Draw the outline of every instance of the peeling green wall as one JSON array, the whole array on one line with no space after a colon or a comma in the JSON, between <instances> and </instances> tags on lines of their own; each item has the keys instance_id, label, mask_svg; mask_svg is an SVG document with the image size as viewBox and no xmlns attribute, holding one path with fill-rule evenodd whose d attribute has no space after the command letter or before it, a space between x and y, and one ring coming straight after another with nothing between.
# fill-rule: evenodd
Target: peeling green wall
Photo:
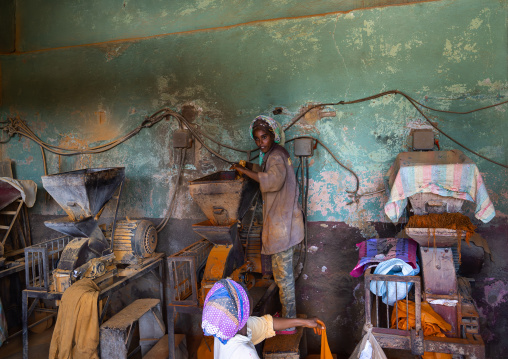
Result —
<instances>
[{"instance_id":1,"label":"peeling green wall","mask_svg":"<svg viewBox=\"0 0 508 359\"><path fill-rule=\"evenodd\" d=\"M165 106L178 109L185 104L193 104L201 110L196 122L202 130L225 142L247 149L253 147L246 130L250 121L258 113L269 113L276 106L284 106L292 116L279 116L278 120L285 123L306 103L357 99L390 89L399 89L430 105L444 109L463 111L501 101L507 94L507 57L506 2L492 1L463 1L430 2L412 5L368 9L333 15L266 22L221 30L189 33L122 43L62 49L1 57L2 75L2 118L18 116L26 120L42 138L53 144L82 147L120 136L138 125L144 117ZM337 117L321 119L314 124L300 123L289 131L288 138L301 133L317 136L360 176L360 192L376 190L382 186L382 178L398 152L405 150L409 124L422 118L402 97L386 97L375 101L336 108ZM58 157L48 154L49 173L89 166L126 166L129 181L122 205L124 215L160 217L164 214L170 178L176 174L169 140L176 123L163 122L106 154L62 159L58 168ZM323 150L319 149L312 162L309 212L311 220L342 221L355 225L367 221L386 221L382 208L386 198L380 195L362 200L358 206L345 206L349 200L344 190L354 187L353 178L337 166ZM505 106L465 116L442 114L433 118L441 128L479 152L503 163L508 163L504 139L508 133ZM16 161L18 177L34 179L39 183L43 173L39 147L25 139L12 139L3 149L3 155ZM499 214L504 217L508 210L505 170L476 157ZM191 179L227 166L201 150L193 155L195 163L187 165L186 178ZM179 206L177 218L192 218L202 216L195 206ZM35 211L46 214L54 213L55 207L39 205ZM445 138L440 139L444 150L458 147ZM86 8L71 15L75 20L86 15ZM184 192L178 199L186 205L190 200ZM224 154L235 160L241 157L226 150Z\"/></svg>"},{"instance_id":2,"label":"peeling green wall","mask_svg":"<svg viewBox=\"0 0 508 359\"><path fill-rule=\"evenodd\" d=\"M81 149L115 139L139 125L145 117L166 106L178 110L192 105L198 113L194 121L202 131L225 143L246 149L254 147L248 135L248 125L257 114L270 114L275 107L283 107L285 112L276 119L287 124L306 103L348 101L394 89L402 90L427 105L451 111L466 111L506 100L508 95L508 73L507 0L447 0L354 10L368 1L251 1L221 0L120 2L35 0L17 0L16 16L18 46L16 54L0 55L0 121L14 116L26 120L38 136L50 144ZM358 205L349 205L346 190L354 188L354 178L338 166L322 148L318 147L310 166L309 216L309 259L304 278L297 286L299 305L309 316L325 316L333 350L347 357L359 339L362 322L362 281L348 276L355 261L354 244L367 236L393 236L394 228L388 225L382 208L387 199L384 193L362 199ZM360 193L383 189L383 177L399 152L408 150L407 137L412 128L422 123L421 115L401 96L389 96L369 102L332 108L337 116L309 122L301 121L286 134L288 139L301 134L316 136L342 161L360 175ZM173 120L163 121L105 154L61 157L46 152L49 173L99 166L125 166L127 181L118 216L163 218L177 169L171 143L172 132L179 127ZM507 302L503 299L508 289L506 244L508 201L506 170L466 152L478 165L498 213L492 225L480 225L479 232L488 240L497 262L486 261L484 270L476 279L475 299L480 303L482 335L488 344L487 358L500 358L506 351ZM507 164L508 105L466 115L429 113L431 119L458 141L499 162ZM30 211L35 237L47 238L41 222L47 216L63 213L53 201L45 201L40 178L44 171L39 147L25 138L15 137L0 147L2 158L13 158L17 178L36 180L40 189L36 206ZM194 241L191 225L204 218L183 185L177 196L178 205L168 226L160 236L158 249L171 253ZM198 146L188 153L183 183L229 166ZM442 150L460 148L445 137L439 137ZM243 159L239 154L222 148L221 154L233 160ZM319 349L319 342L310 337L309 348ZM408 2L378 0L368 5ZM338 304L330 311L330 303Z\"/></svg>"},{"instance_id":3,"label":"peeling green wall","mask_svg":"<svg viewBox=\"0 0 508 359\"><path fill-rule=\"evenodd\" d=\"M152 36L163 34L235 25L248 22L278 18L304 16L341 11L347 11L361 7L411 3L419 0L344 0L339 2L332 0L276 0L176 0L168 1L164 0L122 1L78 0L63 2L59 0L17 0L18 5L17 19L21 27L21 39L18 50L27 51L44 48L86 44L133 37Z\"/></svg>"}]
</instances>

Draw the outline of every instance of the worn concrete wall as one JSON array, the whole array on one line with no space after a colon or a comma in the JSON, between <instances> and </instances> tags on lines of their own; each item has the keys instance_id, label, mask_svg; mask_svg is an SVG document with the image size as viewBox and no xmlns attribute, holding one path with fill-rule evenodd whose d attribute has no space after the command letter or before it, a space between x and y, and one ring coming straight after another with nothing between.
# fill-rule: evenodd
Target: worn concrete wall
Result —
<instances>
[{"instance_id":1,"label":"worn concrete wall","mask_svg":"<svg viewBox=\"0 0 508 359\"><path fill-rule=\"evenodd\" d=\"M18 46L20 51L30 51L54 47L99 43L110 40L122 40L128 38L144 37L221 27L225 28L246 23L280 18L305 17L310 15L323 14L389 4L393 5L420 2L419 0L346 0L338 2L331 0L311 0L304 2L300 0L285 0L275 1L263 0L253 1L231 0L177 0L171 1L157 0L108 2L79 0L66 3L56 0L43 1L39 0L17 0L19 7L16 18L22 28Z\"/></svg>"},{"instance_id":2,"label":"worn concrete wall","mask_svg":"<svg viewBox=\"0 0 508 359\"><path fill-rule=\"evenodd\" d=\"M356 2L309 1L247 2L226 1L128 2L113 4L79 1L64 5L58 1L17 1L18 47L16 54L0 56L1 80L1 120L17 116L26 120L39 137L52 144L81 149L116 138L139 125L144 117L165 106L178 110L194 107L197 126L220 141L246 149L253 147L247 133L248 124L256 114L270 114L274 107L283 106L286 114L276 118L286 124L306 103L351 100L396 88L431 106L460 112L502 101L507 96L507 1L446 0L354 10ZM391 235L395 231L383 213L384 194L363 198L358 205L346 205L349 199L345 190L354 188L354 178L342 169L319 147L310 166L309 218L312 223L310 243L318 249L309 255L307 278L299 284L299 300L310 298L313 305L302 306L306 313L327 318L333 350L344 355L351 351L360 331L362 296L358 280L347 276L355 261L354 244L365 237ZM316 136L360 176L360 193L383 188L383 176L398 153L407 149L407 136L411 127L420 124L423 118L401 97L391 96L369 102L337 107L335 117L300 122L287 133L287 139L303 133ZM127 182L120 210L120 216L162 218L176 172L170 136L177 126L174 120L164 121L105 154L61 158L47 153L48 173L97 166L126 166ZM505 138L508 134L505 106L463 116L431 113L431 119L460 142L499 162L508 163ZM492 246L504 254L508 208L507 170L471 155L481 170L498 214L495 224L479 228ZM196 239L189 226L204 217L183 186L177 197L178 205L168 228L161 234L160 249L171 253ZM501 294L508 289L507 264L501 260L488 264L477 283L488 286L475 292L486 317L499 315L506 304ZM17 178L34 179L40 186L43 169L39 147L26 139L14 138L2 146L2 157L14 159ZM184 175L184 182L227 167L199 146L189 153ZM507 349L501 338L507 333L500 321L485 321L491 358ZM31 211L34 223L63 212L51 201L45 200L41 189L36 207ZM459 148L441 135L440 142L443 149ZM243 157L223 148L220 153L235 161ZM329 302L337 303L337 309L329 312Z\"/></svg>"},{"instance_id":3,"label":"worn concrete wall","mask_svg":"<svg viewBox=\"0 0 508 359\"><path fill-rule=\"evenodd\" d=\"M15 0L5 0L0 3L0 53L9 53L14 52L15 48Z\"/></svg>"}]
</instances>

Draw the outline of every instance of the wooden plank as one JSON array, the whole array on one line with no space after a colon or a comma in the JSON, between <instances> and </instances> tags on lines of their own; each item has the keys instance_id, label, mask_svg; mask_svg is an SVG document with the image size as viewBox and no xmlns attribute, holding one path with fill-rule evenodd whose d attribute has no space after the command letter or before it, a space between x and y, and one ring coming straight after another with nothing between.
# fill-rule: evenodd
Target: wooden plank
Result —
<instances>
[{"instance_id":1,"label":"wooden plank","mask_svg":"<svg viewBox=\"0 0 508 359\"><path fill-rule=\"evenodd\" d=\"M169 357L168 340L168 334L165 334L154 346L142 359L166 359ZM179 348L182 342L185 338L185 334L175 334L174 336L175 342L176 358L181 358L180 354L181 350Z\"/></svg>"},{"instance_id":2,"label":"wooden plank","mask_svg":"<svg viewBox=\"0 0 508 359\"><path fill-rule=\"evenodd\" d=\"M147 298L149 299L139 299L135 301L123 309L102 325L101 328L114 328L118 329L123 330L127 329L132 323L138 320L142 316L160 303L159 299Z\"/></svg>"},{"instance_id":3,"label":"wooden plank","mask_svg":"<svg viewBox=\"0 0 508 359\"><path fill-rule=\"evenodd\" d=\"M144 357L144 359L165 359L169 358L168 337L166 333L154 346ZM175 339L175 343L176 345L176 341Z\"/></svg>"},{"instance_id":4,"label":"wooden plank","mask_svg":"<svg viewBox=\"0 0 508 359\"><path fill-rule=\"evenodd\" d=\"M420 247L420 251L422 262L422 270L424 283L425 293L431 295L445 295L456 296L458 292L457 280L453 260L453 255L450 248L432 248Z\"/></svg>"}]
</instances>

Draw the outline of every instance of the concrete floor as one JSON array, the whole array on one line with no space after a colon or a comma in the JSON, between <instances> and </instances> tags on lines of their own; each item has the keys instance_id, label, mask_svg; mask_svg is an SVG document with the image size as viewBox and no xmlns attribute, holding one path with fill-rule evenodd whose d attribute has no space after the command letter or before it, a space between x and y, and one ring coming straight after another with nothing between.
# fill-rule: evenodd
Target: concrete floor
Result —
<instances>
[{"instance_id":1,"label":"concrete floor","mask_svg":"<svg viewBox=\"0 0 508 359\"><path fill-rule=\"evenodd\" d=\"M29 359L33 359L48 358L50 344L54 326L41 333L30 333L29 342ZM22 337L19 335L3 345L0 349L0 359L22 359ZM189 359L197 359L196 354L197 348L201 340L201 337L189 336L187 338L187 345L189 352ZM398 350L385 350L385 353L389 359L415 359L417 357L407 352Z\"/></svg>"},{"instance_id":2,"label":"concrete floor","mask_svg":"<svg viewBox=\"0 0 508 359\"><path fill-rule=\"evenodd\" d=\"M54 326L41 333L29 333L29 359L33 359L48 358L49 354L49 349ZM22 335L17 336L0 347L0 359L22 359Z\"/></svg>"},{"instance_id":3,"label":"concrete floor","mask_svg":"<svg viewBox=\"0 0 508 359\"><path fill-rule=\"evenodd\" d=\"M41 333L29 333L29 359L35 359L48 358L50 345L54 327L54 325ZM21 334L17 336L0 347L0 359L22 359L22 339ZM202 338L201 336L187 336L187 344L189 355L189 359L197 359L196 352Z\"/></svg>"}]
</instances>

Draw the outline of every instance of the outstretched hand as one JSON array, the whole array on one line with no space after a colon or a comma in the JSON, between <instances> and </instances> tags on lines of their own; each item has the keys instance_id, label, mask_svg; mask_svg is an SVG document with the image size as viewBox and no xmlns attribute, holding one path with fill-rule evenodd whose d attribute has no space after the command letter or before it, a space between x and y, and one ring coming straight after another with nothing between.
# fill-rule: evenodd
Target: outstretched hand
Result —
<instances>
[{"instance_id":1,"label":"outstretched hand","mask_svg":"<svg viewBox=\"0 0 508 359\"><path fill-rule=\"evenodd\" d=\"M315 334L320 335L321 335L322 331L326 329L324 322L317 318L308 318L310 319L305 319L304 325L302 326L306 327L311 328L313 329Z\"/></svg>"}]
</instances>

